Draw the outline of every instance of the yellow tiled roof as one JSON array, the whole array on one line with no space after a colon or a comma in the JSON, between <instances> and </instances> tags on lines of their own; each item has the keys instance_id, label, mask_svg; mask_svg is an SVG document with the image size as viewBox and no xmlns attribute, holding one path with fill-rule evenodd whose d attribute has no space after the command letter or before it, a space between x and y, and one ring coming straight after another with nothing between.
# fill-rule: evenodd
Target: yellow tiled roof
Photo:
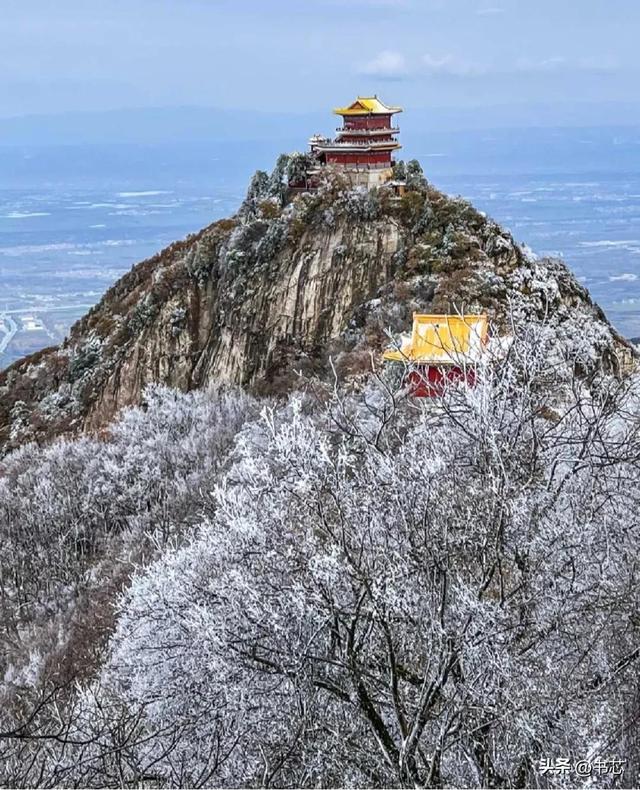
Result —
<instances>
[{"instance_id":1,"label":"yellow tiled roof","mask_svg":"<svg viewBox=\"0 0 640 790\"><path fill-rule=\"evenodd\" d=\"M394 114L402 111L402 108L394 106L387 106L376 96L372 97L358 97L352 104L347 107L339 108L334 109L334 113L340 115L352 116L374 114Z\"/></svg>"},{"instance_id":2,"label":"yellow tiled roof","mask_svg":"<svg viewBox=\"0 0 640 790\"><path fill-rule=\"evenodd\" d=\"M403 342L400 349L388 349L383 356L385 360L421 363L459 364L478 361L487 339L488 324L487 315L468 315L462 316L441 314L414 314L412 336Z\"/></svg>"}]
</instances>

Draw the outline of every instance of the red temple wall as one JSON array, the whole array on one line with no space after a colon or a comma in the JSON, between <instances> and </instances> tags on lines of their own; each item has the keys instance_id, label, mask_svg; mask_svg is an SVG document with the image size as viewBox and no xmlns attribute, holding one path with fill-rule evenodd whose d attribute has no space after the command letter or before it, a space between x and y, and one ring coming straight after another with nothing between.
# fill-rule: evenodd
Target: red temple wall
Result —
<instances>
[{"instance_id":1,"label":"red temple wall","mask_svg":"<svg viewBox=\"0 0 640 790\"><path fill-rule=\"evenodd\" d=\"M466 381L467 386L473 387L476 383L476 371L472 368L463 369L457 366L445 366L423 365L410 372L405 380L413 397L438 397L442 395L448 385Z\"/></svg>"},{"instance_id":2,"label":"red temple wall","mask_svg":"<svg viewBox=\"0 0 640 790\"><path fill-rule=\"evenodd\" d=\"M373 115L375 116L352 117L344 117L344 128L363 129L390 128L391 124L391 115Z\"/></svg>"},{"instance_id":3,"label":"red temple wall","mask_svg":"<svg viewBox=\"0 0 640 790\"><path fill-rule=\"evenodd\" d=\"M391 164L391 152L352 153L340 153L328 152L326 156L327 163L344 164L364 164Z\"/></svg>"}]
</instances>

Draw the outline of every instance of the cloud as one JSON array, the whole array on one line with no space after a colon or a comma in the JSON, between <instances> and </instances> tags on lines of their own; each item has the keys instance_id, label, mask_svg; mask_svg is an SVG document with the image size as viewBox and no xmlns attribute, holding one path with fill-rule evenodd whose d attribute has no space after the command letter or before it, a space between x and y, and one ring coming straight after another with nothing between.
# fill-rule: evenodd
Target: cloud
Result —
<instances>
[{"instance_id":1,"label":"cloud","mask_svg":"<svg viewBox=\"0 0 640 790\"><path fill-rule=\"evenodd\" d=\"M475 77L484 75L488 72L488 68L481 64L469 62L455 57L451 55L446 55L441 57L437 57L427 54L422 57L423 71L429 75L438 76L436 75L463 77Z\"/></svg>"},{"instance_id":2,"label":"cloud","mask_svg":"<svg viewBox=\"0 0 640 790\"><path fill-rule=\"evenodd\" d=\"M522 57L511 63L485 63L463 59L451 54L436 56L426 54L421 57L421 73L432 76L467 78L495 77L511 73L530 74L555 74L575 72L602 74L612 73L618 70L618 64L610 60L595 58L570 58L563 56L553 56L538 58Z\"/></svg>"},{"instance_id":3,"label":"cloud","mask_svg":"<svg viewBox=\"0 0 640 790\"><path fill-rule=\"evenodd\" d=\"M563 71L577 71L599 73L610 73L618 70L618 65L611 60L596 58L586 58L570 59L563 56L554 56L540 59L524 58L518 59L515 64L516 71L527 73L553 73Z\"/></svg>"},{"instance_id":4,"label":"cloud","mask_svg":"<svg viewBox=\"0 0 640 790\"><path fill-rule=\"evenodd\" d=\"M560 70L566 67L567 63L566 58L559 56L538 59L527 58L527 57L518 59L515 64L515 69L520 72L536 73L541 72L552 72Z\"/></svg>"},{"instance_id":5,"label":"cloud","mask_svg":"<svg viewBox=\"0 0 640 790\"><path fill-rule=\"evenodd\" d=\"M397 80L410 76L437 76L476 77L485 75L491 71L488 66L464 60L449 54L441 56L435 56L428 54L416 59L409 58L397 50L383 50L371 60L360 66L358 73L363 75L376 77L382 79Z\"/></svg>"},{"instance_id":6,"label":"cloud","mask_svg":"<svg viewBox=\"0 0 640 790\"><path fill-rule=\"evenodd\" d=\"M384 50L367 63L363 64L359 70L360 74L386 79L400 79L408 75L409 71L406 59L402 53L391 50Z\"/></svg>"},{"instance_id":7,"label":"cloud","mask_svg":"<svg viewBox=\"0 0 640 790\"><path fill-rule=\"evenodd\" d=\"M389 80L398 80L409 77L455 78L460 79L498 78L516 74L527 75L551 75L580 72L598 74L612 73L618 70L618 64L610 60L596 57L571 58L561 55L538 57L522 57L510 62L484 62L466 59L450 53L442 55L425 54L418 58L411 58L396 50L383 50L369 61L361 65L358 74Z\"/></svg>"},{"instance_id":8,"label":"cloud","mask_svg":"<svg viewBox=\"0 0 640 790\"><path fill-rule=\"evenodd\" d=\"M618 275L613 275L609 276L609 281L634 281L638 279L638 275L634 273L625 273Z\"/></svg>"},{"instance_id":9,"label":"cloud","mask_svg":"<svg viewBox=\"0 0 640 790\"><path fill-rule=\"evenodd\" d=\"M429 55L424 55L416 61L410 61L403 53L393 50L384 50L371 60L360 67L358 71L361 74L389 80L398 80L413 75L468 77L478 77L486 74L491 70L486 66L466 61L449 54L440 57Z\"/></svg>"}]
</instances>

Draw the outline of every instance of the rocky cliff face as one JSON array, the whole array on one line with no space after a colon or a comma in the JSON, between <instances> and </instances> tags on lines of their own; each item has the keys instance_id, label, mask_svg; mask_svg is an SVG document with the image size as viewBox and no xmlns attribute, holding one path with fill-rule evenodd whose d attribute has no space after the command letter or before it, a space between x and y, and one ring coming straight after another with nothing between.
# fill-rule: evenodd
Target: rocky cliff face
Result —
<instances>
[{"instance_id":1,"label":"rocky cliff face","mask_svg":"<svg viewBox=\"0 0 640 790\"><path fill-rule=\"evenodd\" d=\"M388 341L387 331L408 331L413 311L481 310L489 312L499 329L514 321L547 320L579 365L616 364L616 353L626 346L566 267L559 261L539 260L525 253L509 234L464 201L447 197L414 175L408 194L398 199L387 189L369 192L353 190L334 173L320 191L288 199L283 184L282 160L269 179L264 173L254 178L246 201L236 216L217 222L138 265L111 288L98 305L74 326L66 343L22 360L0 374L0 446L6 450L24 442L104 426L121 407L138 402L147 383L160 382L188 391L218 381L239 384L259 392L284 392L305 376L324 376L330 356L344 377L362 371L371 351L379 352Z\"/></svg>"}]
</instances>

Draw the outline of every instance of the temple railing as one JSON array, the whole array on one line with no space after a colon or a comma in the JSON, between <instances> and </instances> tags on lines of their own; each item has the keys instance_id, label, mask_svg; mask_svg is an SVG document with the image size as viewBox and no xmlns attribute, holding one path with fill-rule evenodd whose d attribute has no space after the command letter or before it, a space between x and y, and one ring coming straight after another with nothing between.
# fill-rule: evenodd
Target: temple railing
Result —
<instances>
[{"instance_id":1,"label":"temple railing","mask_svg":"<svg viewBox=\"0 0 640 790\"><path fill-rule=\"evenodd\" d=\"M336 132L367 136L384 133L389 134L396 134L400 132L399 127L365 129L344 127L337 127Z\"/></svg>"},{"instance_id":2,"label":"temple railing","mask_svg":"<svg viewBox=\"0 0 640 790\"><path fill-rule=\"evenodd\" d=\"M333 166L342 167L357 172L373 170L381 170L385 169L390 170L393 166L394 162L392 159L391 163L367 163L369 164L361 163L357 164L353 163L348 163L332 162L328 163L328 166Z\"/></svg>"},{"instance_id":3,"label":"temple railing","mask_svg":"<svg viewBox=\"0 0 640 790\"><path fill-rule=\"evenodd\" d=\"M362 148L375 149L396 148L401 146L396 140L377 141L367 140L361 141L357 140L336 140L324 143L314 143L313 147L319 150L325 150L335 148Z\"/></svg>"}]
</instances>

